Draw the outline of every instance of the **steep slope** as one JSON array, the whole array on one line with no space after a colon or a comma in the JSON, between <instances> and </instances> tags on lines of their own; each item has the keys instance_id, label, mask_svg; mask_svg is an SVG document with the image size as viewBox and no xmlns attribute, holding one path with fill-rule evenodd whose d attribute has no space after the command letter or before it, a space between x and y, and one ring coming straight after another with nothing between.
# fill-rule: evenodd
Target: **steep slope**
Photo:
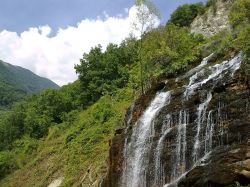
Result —
<instances>
[{"instance_id":1,"label":"steep slope","mask_svg":"<svg viewBox=\"0 0 250 187\"><path fill-rule=\"evenodd\" d=\"M197 16L194 20L191 25L191 32L194 33L202 34L209 37L214 35L222 31L228 31L231 29L229 21L229 17L231 6L232 8L233 0L226 0L228 1L222 0L217 0L215 1L213 0L212 3L209 8L204 14Z\"/></svg>"},{"instance_id":2,"label":"steep slope","mask_svg":"<svg viewBox=\"0 0 250 187\"><path fill-rule=\"evenodd\" d=\"M35 75L35 74L28 70L18 66L14 66L8 63L1 61L0 62L0 106L7 106L19 100L25 96L26 95L31 93L35 93L47 88L58 88L59 86L53 82L48 79Z\"/></svg>"},{"instance_id":3,"label":"steep slope","mask_svg":"<svg viewBox=\"0 0 250 187\"><path fill-rule=\"evenodd\" d=\"M11 187L47 186L52 183L56 183L62 180L61 186L71 186L98 187L99 179L106 173L106 160L108 155L109 141L115 132L115 129L122 125L123 118L127 107L132 103L132 90L126 88L119 90L115 96L104 96L87 110L83 110L79 112L74 111L67 116L67 120L60 124L51 126L47 136L43 139L38 140L33 138L25 137L14 144L12 160L17 160L17 165L12 171L9 176L4 176L7 178L0 178L0 186ZM0 151L0 173L8 168L6 167L1 170L1 166L3 166L3 152Z\"/></svg>"},{"instance_id":4,"label":"steep slope","mask_svg":"<svg viewBox=\"0 0 250 187\"><path fill-rule=\"evenodd\" d=\"M250 118L249 114L250 90L249 62L250 58L249 43L250 24L249 15L249 0L230 1L214 0L214 7L210 7L205 14L197 17L191 25L191 32L202 34L209 37L209 42L202 47L202 53L209 56L203 59L200 64L181 76L170 79L166 79L164 89L159 89L145 107L135 105L132 112L128 111L131 120L127 120L123 129L112 140L110 146L109 169L105 179L102 183L102 187L164 187L217 187L250 186L250 180L250 132Z\"/></svg>"},{"instance_id":5,"label":"steep slope","mask_svg":"<svg viewBox=\"0 0 250 187\"><path fill-rule=\"evenodd\" d=\"M245 81L243 71L238 71L241 61L241 53L227 61L205 58L201 64L183 76L176 79L168 80L164 90L158 90L158 93L139 118L135 116L137 108L136 106L131 118L136 119L133 123L127 122L127 126L112 140L110 154L110 167L106 182L103 186L113 187L164 186L168 187L173 186L232 186L236 184L244 186L250 184L249 143L250 139L249 102L249 80Z\"/></svg>"}]
</instances>

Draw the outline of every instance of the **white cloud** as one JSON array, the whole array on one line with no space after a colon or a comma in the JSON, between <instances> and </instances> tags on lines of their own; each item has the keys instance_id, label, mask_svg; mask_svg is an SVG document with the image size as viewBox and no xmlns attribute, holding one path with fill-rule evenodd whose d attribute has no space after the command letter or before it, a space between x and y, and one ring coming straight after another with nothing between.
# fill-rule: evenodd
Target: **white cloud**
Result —
<instances>
[{"instance_id":1,"label":"white cloud","mask_svg":"<svg viewBox=\"0 0 250 187\"><path fill-rule=\"evenodd\" d=\"M84 19L74 27L70 26L65 29L59 29L56 35L50 38L51 29L48 25L35 28L30 28L19 35L17 33L4 30L0 32L0 59L13 64L21 66L28 69L41 76L49 78L58 84L63 85L76 80L77 76L74 69L74 65L78 63L84 52L89 52L90 48L100 44L105 48L110 43L114 43L118 44L131 33L131 24L136 16L135 7L133 7L128 10L128 14L124 19L120 16L115 17L111 17L105 14L105 20L98 18L95 20ZM159 24L159 19L156 23Z\"/></svg>"}]
</instances>

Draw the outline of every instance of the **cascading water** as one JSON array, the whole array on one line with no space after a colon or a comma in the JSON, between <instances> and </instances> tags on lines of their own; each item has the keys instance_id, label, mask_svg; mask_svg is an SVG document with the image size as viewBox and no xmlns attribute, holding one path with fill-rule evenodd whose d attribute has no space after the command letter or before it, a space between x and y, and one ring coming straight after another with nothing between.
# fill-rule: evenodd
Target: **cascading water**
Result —
<instances>
[{"instance_id":1,"label":"cascading water","mask_svg":"<svg viewBox=\"0 0 250 187\"><path fill-rule=\"evenodd\" d=\"M173 156L173 160L172 158L174 165L173 163L171 179L175 179L177 177L186 170L186 155L185 157L186 151L186 128L188 119L187 118L188 116L186 110L181 110L179 113L179 117L177 137L176 146L176 152Z\"/></svg>"},{"instance_id":2,"label":"cascading water","mask_svg":"<svg viewBox=\"0 0 250 187\"><path fill-rule=\"evenodd\" d=\"M208 114L207 120L207 124L205 136L205 152L206 154L210 152L212 149L213 134L214 130L214 126L215 124L213 116L213 112L211 109Z\"/></svg>"},{"instance_id":3,"label":"cascading water","mask_svg":"<svg viewBox=\"0 0 250 187\"><path fill-rule=\"evenodd\" d=\"M199 66L189 71L183 78L189 78L189 82L185 87L182 93L183 96L180 102L181 108L174 112L167 112L157 136L154 122L159 112L170 104L172 100L170 92L162 92L158 93L144 113L133 128L132 135L127 137L124 148L124 164L122 176L120 183L120 187L144 187L177 186L178 180L194 167L200 164L202 159L207 157L213 149L213 138L215 129L218 125L221 117L220 110L208 110L210 103L213 98L212 92L214 85L227 75L233 76L235 72L240 66L242 54L240 53L231 60L227 61L208 67L208 62L212 55L204 59ZM193 96L204 86L206 86L206 94L200 94L194 120L190 120L190 111L186 107L188 102L193 99ZM165 147L169 147L169 153L164 152ZM224 133L222 125L220 132L223 136ZM187 136L193 137L191 142L190 137L187 143Z\"/></svg>"},{"instance_id":4,"label":"cascading water","mask_svg":"<svg viewBox=\"0 0 250 187\"><path fill-rule=\"evenodd\" d=\"M197 132L195 138L194 149L193 154L193 158L194 164L200 157L200 139L201 127L202 129L201 125L204 124L204 123L206 119L206 112L208 105L212 98L212 96L211 91L209 94L208 92L207 98L204 102L200 104L197 110L197 117L198 115L197 122Z\"/></svg>"},{"instance_id":5,"label":"cascading water","mask_svg":"<svg viewBox=\"0 0 250 187\"><path fill-rule=\"evenodd\" d=\"M167 125L163 125L162 130L162 135L159 140L158 140L156 149L155 154L155 165L154 174L155 179L154 184L160 186L164 185L164 166L162 165L161 154L162 156L162 151L164 147L164 141L169 132L173 129L171 127L173 123L171 115L168 114L166 117L166 121L167 122L163 123Z\"/></svg>"},{"instance_id":6,"label":"cascading water","mask_svg":"<svg viewBox=\"0 0 250 187\"><path fill-rule=\"evenodd\" d=\"M195 73L200 71L203 67L207 65L209 61L214 55L214 53L211 54L207 57L202 60L200 64L196 67L187 72L182 78L187 78L194 74ZM176 83L179 79L180 78L176 78ZM197 75L196 73L195 76Z\"/></svg>"},{"instance_id":7,"label":"cascading water","mask_svg":"<svg viewBox=\"0 0 250 187\"><path fill-rule=\"evenodd\" d=\"M186 151L187 147L186 136L186 130L188 122L189 116L188 111L186 110L182 110L176 115L178 116L178 120L176 125L174 125L173 118L173 114L167 114L166 119L167 123L163 126L165 130L161 132L163 132L157 144L155 158L155 178L154 185L157 186L162 186L165 184L164 180L166 175L163 168L165 167L162 160L161 161L161 156L163 152L164 146L164 144L166 144L165 140L169 133L171 133L177 127L176 144L175 153L173 154L171 159L171 163L174 163L170 166L172 171L173 172L169 173L168 180L173 180L177 178L181 173L185 171L186 167ZM170 145L170 142L166 143Z\"/></svg>"},{"instance_id":8,"label":"cascading water","mask_svg":"<svg viewBox=\"0 0 250 187\"><path fill-rule=\"evenodd\" d=\"M199 77L204 75L204 71L203 69L197 72L189 78L189 84L186 88L185 93L184 91L184 96L187 98L194 93L194 91L211 80L217 80L221 78L222 78L222 74L227 73L227 71L229 71L231 72L231 76L233 76L235 71L238 69L239 69L242 55L240 52L238 55L231 60L229 61L225 61L220 64L217 64L213 66L208 68L208 75L210 75L206 78L201 80L202 81L195 82Z\"/></svg>"},{"instance_id":9,"label":"cascading water","mask_svg":"<svg viewBox=\"0 0 250 187\"><path fill-rule=\"evenodd\" d=\"M135 127L131 136L130 142L126 144L125 155L128 157L125 157L125 164L126 166L123 172L122 182L121 186L128 187L133 187L146 186L145 182L147 175L148 155L150 150L151 144L151 138L154 127L154 120L161 108L168 103L168 100L170 100L170 92L159 92L156 96L142 116L135 125Z\"/></svg>"}]
</instances>

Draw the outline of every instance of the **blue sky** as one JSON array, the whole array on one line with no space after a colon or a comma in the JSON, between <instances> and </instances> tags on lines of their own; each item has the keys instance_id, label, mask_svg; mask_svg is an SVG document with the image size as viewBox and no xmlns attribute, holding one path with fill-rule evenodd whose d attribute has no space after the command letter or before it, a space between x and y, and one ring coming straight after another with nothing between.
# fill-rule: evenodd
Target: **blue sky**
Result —
<instances>
[{"instance_id":1,"label":"blue sky","mask_svg":"<svg viewBox=\"0 0 250 187\"><path fill-rule=\"evenodd\" d=\"M19 33L26 30L30 27L35 27L43 25L49 25L54 31L60 28L65 28L70 25L72 26L84 19L89 18L94 19L98 16L104 16L103 13L104 12L111 16L115 16L120 14L124 15L124 8L130 8L133 4L134 0L66 0L1 0L0 13L0 30L6 29L10 31L15 31ZM163 24L168 19L171 13L178 5L186 3L190 3L204 1L206 0L155 0L153 1L160 11Z\"/></svg>"},{"instance_id":2,"label":"blue sky","mask_svg":"<svg viewBox=\"0 0 250 187\"><path fill-rule=\"evenodd\" d=\"M105 48L110 43L114 43L118 44L132 32L131 25L136 16L136 9L133 5L133 0L45 0L1 0L0 11L0 59L15 65L21 66L30 70L39 75L50 79L60 85L64 85L77 79L77 75L75 74L74 65L78 63L83 53L88 52L93 47L100 44ZM156 25L160 23L165 24L171 13L175 10L177 6L186 3L201 2L196 0L153 0L153 2L158 8L161 14L161 20L156 20Z\"/></svg>"}]
</instances>

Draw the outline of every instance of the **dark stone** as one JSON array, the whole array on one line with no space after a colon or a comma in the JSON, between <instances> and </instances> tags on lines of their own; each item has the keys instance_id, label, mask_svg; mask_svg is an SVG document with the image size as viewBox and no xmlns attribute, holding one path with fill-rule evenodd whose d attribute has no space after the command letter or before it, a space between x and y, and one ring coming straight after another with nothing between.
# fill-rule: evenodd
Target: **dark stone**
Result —
<instances>
[{"instance_id":1,"label":"dark stone","mask_svg":"<svg viewBox=\"0 0 250 187\"><path fill-rule=\"evenodd\" d=\"M124 128L118 128L120 129L116 129L115 134L116 135L122 134L124 130Z\"/></svg>"},{"instance_id":2,"label":"dark stone","mask_svg":"<svg viewBox=\"0 0 250 187\"><path fill-rule=\"evenodd\" d=\"M250 147L244 144L243 145L239 145L228 147L230 148L221 147L215 150L211 154L211 156L207 162L207 163L202 166L198 166L191 170L178 184L178 186L183 187L197 187L201 186L208 187L210 186L215 187L233 186L236 185L236 182L244 186L250 184L250 179L242 175L240 171L244 168L244 165L241 165L238 163L246 161L246 154L250 152ZM250 168L250 164L248 167Z\"/></svg>"}]
</instances>

